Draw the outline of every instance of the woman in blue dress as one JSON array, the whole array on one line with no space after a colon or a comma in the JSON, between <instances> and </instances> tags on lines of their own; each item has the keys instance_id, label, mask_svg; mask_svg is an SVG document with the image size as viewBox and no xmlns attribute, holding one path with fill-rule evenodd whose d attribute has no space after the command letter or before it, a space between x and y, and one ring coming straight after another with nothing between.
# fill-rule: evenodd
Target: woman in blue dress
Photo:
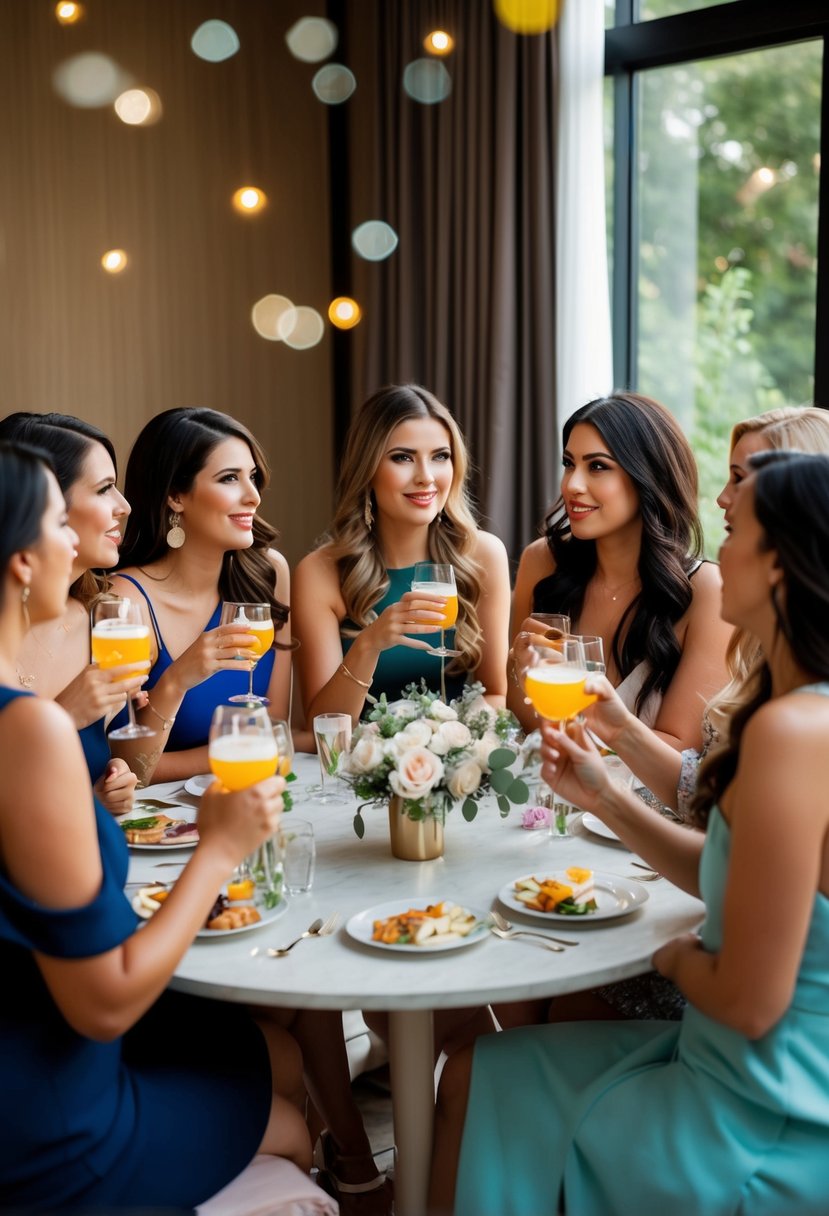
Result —
<instances>
[{"instance_id":1,"label":"woman in blue dress","mask_svg":"<svg viewBox=\"0 0 829 1216\"><path fill-rule=\"evenodd\" d=\"M144 781L153 773L156 781L185 779L208 770L207 743L213 710L230 696L247 691L249 648L251 636L235 624L220 625L222 601L270 604L276 632L275 646L259 661L254 672L254 692L268 697L274 718L289 718L291 632L288 620L290 593L288 562L272 547L277 532L257 514L262 488L268 484L269 467L263 450L246 427L223 413L203 408L180 408L163 411L144 426L132 448L126 468L125 492L132 506L121 551L119 572L111 582L117 594L143 601L153 631L153 663L147 684L148 704L137 717L157 733L148 750L144 741L121 746Z\"/></svg>"},{"instance_id":2,"label":"woman in blue dress","mask_svg":"<svg viewBox=\"0 0 829 1216\"><path fill-rule=\"evenodd\" d=\"M611 782L585 729L577 725L565 734L545 725L545 778L565 797L599 815L624 841L676 884L706 900L706 917L699 934L686 934L657 950L653 963L689 1000L682 1023L586 1023L523 1028L479 1041L473 1058L451 1060L443 1077L430 1210L505 1216L517 1213L630 1216L673 1211L689 1216L822 1216L829 1208L826 1145L829 1140L829 756L825 744L829 723L829 457L769 451L750 458L751 473L739 489L721 555L724 619L757 637L765 657L746 706L733 717L727 743L710 754L701 770L693 811L702 834L654 816L640 801Z\"/></svg>"},{"instance_id":3,"label":"woman in blue dress","mask_svg":"<svg viewBox=\"0 0 829 1216\"><path fill-rule=\"evenodd\" d=\"M115 815L130 811L137 779L123 759L111 756L106 729L109 720L125 705L125 693L136 693L146 680L146 673L121 666L103 671L90 661L90 606L107 585L100 572L115 566L124 522L130 506L118 490L115 451L109 438L95 426L73 416L57 413L42 414L18 412L0 421L0 439L27 442L44 450L51 457L62 493L66 499L70 525L78 538L69 597L59 618L36 625L23 641L17 661L19 685L56 700L66 709L77 726L97 798Z\"/></svg>"},{"instance_id":4,"label":"woman in blue dress","mask_svg":"<svg viewBox=\"0 0 829 1216\"><path fill-rule=\"evenodd\" d=\"M0 1208L23 1211L192 1208L226 1185L259 1150L289 1157L308 1169L311 1149L299 1111L273 1094L266 1038L244 1012L193 999L162 995L177 964L204 922L217 892L243 857L274 833L281 815L283 780L275 777L234 795L211 789L201 799L199 846L165 903L141 931L123 889L129 861L122 831L93 797L77 731L69 715L54 702L19 687L16 668L18 650L28 627L60 617L73 575L76 541L56 479L35 449L0 443L0 888L0 957L5 993L0 1012Z\"/></svg>"},{"instance_id":5,"label":"woman in blue dress","mask_svg":"<svg viewBox=\"0 0 829 1216\"><path fill-rule=\"evenodd\" d=\"M366 402L351 425L340 469L334 518L324 543L301 561L295 573L294 624L301 645L296 657L307 721L322 712L350 712L355 723L381 693L395 701L408 683L422 679L437 692L441 687L441 661L428 653L437 643L440 604L421 592L410 591L415 564L424 560L454 565L459 603L457 627L446 636L461 654L446 667L446 697L457 696L467 678L481 681L492 704L505 704L509 577L506 549L498 538L477 528L468 500L466 481L468 459L461 431L445 406L420 385L401 385L382 388Z\"/></svg>"}]
</instances>

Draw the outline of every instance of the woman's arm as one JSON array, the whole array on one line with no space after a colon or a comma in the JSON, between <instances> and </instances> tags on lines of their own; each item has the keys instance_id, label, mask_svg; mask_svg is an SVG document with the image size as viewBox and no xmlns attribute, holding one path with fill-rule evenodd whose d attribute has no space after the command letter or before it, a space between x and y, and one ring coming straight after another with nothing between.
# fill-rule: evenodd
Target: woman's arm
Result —
<instances>
[{"instance_id":1,"label":"woman's arm","mask_svg":"<svg viewBox=\"0 0 829 1216\"><path fill-rule=\"evenodd\" d=\"M540 538L525 548L521 556L512 597L510 620L510 644L514 647L516 636L526 625L526 620L533 612L533 595L536 584L555 570L546 540ZM539 726L539 718L532 706L527 704L515 670L514 656L512 648L508 654L507 675L507 707L512 711L527 732L534 730Z\"/></svg>"},{"instance_id":2,"label":"woman's arm","mask_svg":"<svg viewBox=\"0 0 829 1216\"><path fill-rule=\"evenodd\" d=\"M80 1033L103 1041L116 1038L131 1026L163 991L171 975L207 915L218 890L240 860L277 829L284 781L275 777L236 796L208 790L199 812L200 844L165 904L146 927L103 955L71 960L37 954L37 962L53 997L67 1021ZM32 900L52 909L81 907L94 899L101 887L102 867L88 775L78 737L68 717L53 703L23 697L5 711L3 745L16 760L6 768L0 803L0 842L4 867L13 884Z\"/></svg>"},{"instance_id":3,"label":"woman's arm","mask_svg":"<svg viewBox=\"0 0 829 1216\"><path fill-rule=\"evenodd\" d=\"M726 648L733 629L720 616L721 581L718 566L706 561L694 575L691 581L693 596L686 617L687 623L683 631L681 622L678 629L682 650L680 661L664 697L653 730L678 751L688 748L702 749L702 716L705 705L727 682Z\"/></svg>"},{"instance_id":4,"label":"woman's arm","mask_svg":"<svg viewBox=\"0 0 829 1216\"><path fill-rule=\"evenodd\" d=\"M474 557L481 569L481 596L478 606L478 619L482 634L482 656L474 677L484 685L486 699L496 707L504 706L507 689L507 673L506 669L508 645L510 602L509 568L506 550L502 542L490 533L478 532Z\"/></svg>"},{"instance_id":5,"label":"woman's arm","mask_svg":"<svg viewBox=\"0 0 829 1216\"><path fill-rule=\"evenodd\" d=\"M827 834L829 830L829 761L825 744L829 725L829 707L824 697L803 693L768 702L755 715L744 731L738 770L725 799L730 821L731 841L721 950L708 954L694 936L677 939L658 952L653 961L660 971L675 982L698 1009L750 1038L759 1038L774 1026L791 1002L818 890L827 891Z\"/></svg>"}]
</instances>

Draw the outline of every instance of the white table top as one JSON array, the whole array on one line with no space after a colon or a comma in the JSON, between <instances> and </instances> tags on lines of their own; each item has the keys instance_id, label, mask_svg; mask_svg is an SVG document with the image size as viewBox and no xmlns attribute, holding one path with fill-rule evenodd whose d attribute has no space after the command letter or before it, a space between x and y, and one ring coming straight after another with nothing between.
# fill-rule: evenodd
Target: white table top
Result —
<instances>
[{"instance_id":1,"label":"white table top","mask_svg":"<svg viewBox=\"0 0 829 1216\"><path fill-rule=\"evenodd\" d=\"M272 926L231 937L196 941L178 967L171 985L182 991L234 1001L300 1008L423 1010L562 994L625 978L648 970L653 951L667 940L700 925L703 905L663 880L646 884L649 900L630 915L605 922L557 922L547 925L500 907L496 893L507 882L528 872L540 875L574 864L633 878L629 852L620 844L598 838L580 827L573 841L552 842L546 832L522 830L519 808L503 821L493 801L483 800L476 819L468 824L457 809L447 819L445 857L415 864L390 857L387 812L370 807L364 811L365 838L359 841L351 826L356 802L345 806L318 805L303 798L303 788L319 776L315 756L297 756L293 815L314 821L317 840L317 869L312 892L289 898L288 910ZM579 940L578 946L556 954L528 941L501 941L490 935L477 944L444 953L393 953L355 942L344 931L348 917L371 906L397 898L403 906L447 899L483 912L496 906L516 924ZM249 955L253 945L285 944L317 918L336 910L343 915L340 930L329 938L303 942L287 957L280 959ZM129 877L153 880L174 876L175 868L153 869L157 861L187 860L188 851L167 849L162 853L133 851ZM144 792L166 797L171 785ZM195 806L195 800L183 794L182 804Z\"/></svg>"}]
</instances>

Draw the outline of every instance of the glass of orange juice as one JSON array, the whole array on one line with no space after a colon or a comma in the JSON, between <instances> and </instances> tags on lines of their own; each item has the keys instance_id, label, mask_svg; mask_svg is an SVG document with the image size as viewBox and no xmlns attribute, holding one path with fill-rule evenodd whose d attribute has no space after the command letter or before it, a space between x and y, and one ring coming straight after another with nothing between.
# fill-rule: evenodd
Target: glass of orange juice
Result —
<instances>
[{"instance_id":1,"label":"glass of orange juice","mask_svg":"<svg viewBox=\"0 0 829 1216\"><path fill-rule=\"evenodd\" d=\"M528 664L523 673L525 694L541 717L563 723L575 717L596 700L595 696L585 694L584 687L588 672L581 640L574 637L564 637L557 640L555 649L547 646L529 646L528 651Z\"/></svg>"},{"instance_id":2,"label":"glass of orange juice","mask_svg":"<svg viewBox=\"0 0 829 1216\"><path fill-rule=\"evenodd\" d=\"M232 791L244 789L275 774L279 758L278 745L265 707L254 705L245 708L221 704L215 709L210 729L208 751L209 767L225 788Z\"/></svg>"},{"instance_id":3,"label":"glass of orange juice","mask_svg":"<svg viewBox=\"0 0 829 1216\"><path fill-rule=\"evenodd\" d=\"M253 692L253 674L258 661L273 645L275 632L270 603L242 603L224 602L222 605L221 624L232 624L238 626L240 633L248 633L252 639L248 648L255 653L253 658L239 660L249 662L249 685L247 693L235 694L227 699L232 703L258 705L265 705L269 703L267 698Z\"/></svg>"},{"instance_id":4,"label":"glass of orange juice","mask_svg":"<svg viewBox=\"0 0 829 1216\"><path fill-rule=\"evenodd\" d=\"M111 597L94 603L92 613L91 648L93 661L103 670L128 664L145 663L147 672L150 668L151 653L149 625L144 621L139 604L127 597L121 598ZM109 732L109 739L132 739L156 735L156 731L136 722L132 699L127 697L129 724ZM135 672L119 678L128 679Z\"/></svg>"},{"instance_id":5,"label":"glass of orange juice","mask_svg":"<svg viewBox=\"0 0 829 1216\"><path fill-rule=\"evenodd\" d=\"M411 586L411 590L429 597L440 597L446 601L442 609L435 605L435 611L441 613L442 619L440 623L440 646L431 649L430 653L438 658L459 656L460 651L444 646L444 631L454 627L458 614L458 599L454 568L450 563L418 562L415 567Z\"/></svg>"}]
</instances>

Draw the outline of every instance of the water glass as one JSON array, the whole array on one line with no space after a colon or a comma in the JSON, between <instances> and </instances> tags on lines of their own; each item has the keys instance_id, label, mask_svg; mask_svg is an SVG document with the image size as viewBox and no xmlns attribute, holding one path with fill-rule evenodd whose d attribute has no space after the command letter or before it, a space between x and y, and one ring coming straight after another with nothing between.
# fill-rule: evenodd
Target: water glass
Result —
<instances>
[{"instance_id":1,"label":"water glass","mask_svg":"<svg viewBox=\"0 0 829 1216\"><path fill-rule=\"evenodd\" d=\"M314 796L314 801L324 804L345 804L347 799L335 791L335 783L344 757L348 751L351 739L352 723L350 713L324 713L315 716L313 722L314 733L320 764L322 788L321 793Z\"/></svg>"},{"instance_id":2,"label":"water glass","mask_svg":"<svg viewBox=\"0 0 829 1216\"><path fill-rule=\"evenodd\" d=\"M282 851L282 865L284 885L287 893L293 895L309 891L313 884L315 861L315 844L313 824L309 821L295 818L291 816L289 822L281 828L280 836Z\"/></svg>"},{"instance_id":3,"label":"water glass","mask_svg":"<svg viewBox=\"0 0 829 1216\"><path fill-rule=\"evenodd\" d=\"M557 841L574 839L570 826L570 821L575 810L572 805L557 798L555 792L542 782L538 787L535 795L536 805L547 808L550 813L549 837L551 841Z\"/></svg>"}]
</instances>

